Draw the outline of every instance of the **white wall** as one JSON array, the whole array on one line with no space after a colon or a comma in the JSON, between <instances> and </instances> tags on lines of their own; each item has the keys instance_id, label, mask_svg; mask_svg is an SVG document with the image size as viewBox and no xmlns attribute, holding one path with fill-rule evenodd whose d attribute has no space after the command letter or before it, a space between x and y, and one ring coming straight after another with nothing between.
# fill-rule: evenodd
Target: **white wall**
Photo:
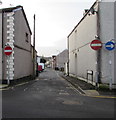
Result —
<instances>
[{"instance_id":1,"label":"white wall","mask_svg":"<svg viewBox=\"0 0 116 120\"><path fill-rule=\"evenodd\" d=\"M2 14L0 12L0 81L2 78Z\"/></svg>"},{"instance_id":2,"label":"white wall","mask_svg":"<svg viewBox=\"0 0 116 120\"><path fill-rule=\"evenodd\" d=\"M92 50L90 47L90 42L95 39L95 35L97 35L97 16L96 14L94 15L87 15L75 29L69 37L69 73L74 75L80 77L86 78L87 76L87 70L92 70L94 71L94 75L95 77L96 67L96 51ZM97 9L97 6L94 7Z\"/></svg>"}]
</instances>

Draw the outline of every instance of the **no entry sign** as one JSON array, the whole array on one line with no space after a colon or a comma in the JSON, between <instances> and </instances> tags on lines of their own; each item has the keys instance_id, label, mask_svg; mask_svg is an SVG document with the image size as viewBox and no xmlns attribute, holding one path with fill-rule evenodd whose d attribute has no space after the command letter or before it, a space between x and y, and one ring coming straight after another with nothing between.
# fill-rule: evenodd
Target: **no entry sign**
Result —
<instances>
[{"instance_id":1,"label":"no entry sign","mask_svg":"<svg viewBox=\"0 0 116 120\"><path fill-rule=\"evenodd\" d=\"M93 40L90 44L90 47L94 50L98 50L102 48L102 45L101 41L97 40Z\"/></svg>"},{"instance_id":2,"label":"no entry sign","mask_svg":"<svg viewBox=\"0 0 116 120\"><path fill-rule=\"evenodd\" d=\"M10 46L6 46L4 49L5 56L6 54L7 56L11 55L12 51L12 48Z\"/></svg>"}]
</instances>

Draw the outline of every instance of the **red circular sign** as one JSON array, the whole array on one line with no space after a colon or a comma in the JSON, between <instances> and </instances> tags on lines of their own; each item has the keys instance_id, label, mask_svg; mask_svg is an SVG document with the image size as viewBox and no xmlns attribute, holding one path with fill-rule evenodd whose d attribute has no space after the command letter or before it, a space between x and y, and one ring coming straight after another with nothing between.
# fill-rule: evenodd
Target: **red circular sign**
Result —
<instances>
[{"instance_id":1,"label":"red circular sign","mask_svg":"<svg viewBox=\"0 0 116 120\"><path fill-rule=\"evenodd\" d=\"M12 48L10 46L6 46L4 49L4 53L8 56L11 55L12 52Z\"/></svg>"},{"instance_id":2,"label":"red circular sign","mask_svg":"<svg viewBox=\"0 0 116 120\"><path fill-rule=\"evenodd\" d=\"M100 50L98 49L102 48L102 42L98 40L93 40L90 45L90 47L94 50Z\"/></svg>"}]
</instances>

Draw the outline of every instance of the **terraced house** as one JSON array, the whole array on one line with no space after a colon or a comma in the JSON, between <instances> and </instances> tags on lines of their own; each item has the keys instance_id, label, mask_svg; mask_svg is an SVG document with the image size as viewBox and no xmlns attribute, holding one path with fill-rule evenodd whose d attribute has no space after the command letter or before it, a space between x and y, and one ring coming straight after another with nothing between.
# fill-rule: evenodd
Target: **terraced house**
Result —
<instances>
[{"instance_id":1,"label":"terraced house","mask_svg":"<svg viewBox=\"0 0 116 120\"><path fill-rule=\"evenodd\" d=\"M16 80L21 80L21 78L30 78L33 74L33 57L32 53L33 49L31 45L31 35L32 33L27 20L26 15L22 6L15 6L17 7L5 8L0 10L0 80L4 81L3 82L3 83L8 82L10 83ZM12 53L10 56L6 56L4 53L4 49L6 46L10 46L12 49Z\"/></svg>"}]
</instances>

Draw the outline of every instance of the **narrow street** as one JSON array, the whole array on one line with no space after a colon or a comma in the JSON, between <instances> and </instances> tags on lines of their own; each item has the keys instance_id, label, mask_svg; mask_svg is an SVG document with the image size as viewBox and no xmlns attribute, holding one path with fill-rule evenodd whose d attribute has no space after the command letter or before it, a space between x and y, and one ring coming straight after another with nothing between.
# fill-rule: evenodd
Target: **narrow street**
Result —
<instances>
[{"instance_id":1,"label":"narrow street","mask_svg":"<svg viewBox=\"0 0 116 120\"><path fill-rule=\"evenodd\" d=\"M44 69L46 70L42 72L37 79L26 84L12 87L7 90L2 91L2 114L3 118L113 118L114 116L114 99L93 98L91 97L84 96L78 93L78 91L69 83L58 75L58 72L51 69Z\"/></svg>"}]
</instances>

